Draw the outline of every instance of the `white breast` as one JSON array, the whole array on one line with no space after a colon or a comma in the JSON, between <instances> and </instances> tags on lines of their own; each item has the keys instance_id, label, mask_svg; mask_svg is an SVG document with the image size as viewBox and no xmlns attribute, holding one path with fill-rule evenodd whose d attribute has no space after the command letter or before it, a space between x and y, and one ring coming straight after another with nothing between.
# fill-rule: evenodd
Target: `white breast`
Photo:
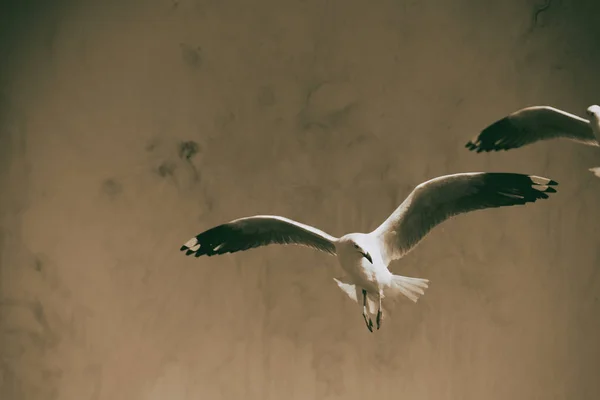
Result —
<instances>
[{"instance_id":1,"label":"white breast","mask_svg":"<svg viewBox=\"0 0 600 400\"><path fill-rule=\"evenodd\" d=\"M373 260L375 264L371 264L366 258L360 258L362 259L344 262L340 259L340 264L342 268L346 272L353 283L371 292L375 292L390 282L392 275L388 269L380 262Z\"/></svg>"},{"instance_id":2,"label":"white breast","mask_svg":"<svg viewBox=\"0 0 600 400\"><path fill-rule=\"evenodd\" d=\"M600 143L600 118L599 120L598 116L593 116L590 121L590 123L592 130L593 131L597 141Z\"/></svg>"}]
</instances>

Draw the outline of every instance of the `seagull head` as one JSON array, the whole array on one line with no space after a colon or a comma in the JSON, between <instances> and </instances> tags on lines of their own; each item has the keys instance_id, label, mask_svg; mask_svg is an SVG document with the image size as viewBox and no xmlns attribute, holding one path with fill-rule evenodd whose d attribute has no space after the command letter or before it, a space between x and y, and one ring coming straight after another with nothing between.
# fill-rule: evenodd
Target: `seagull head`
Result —
<instances>
[{"instance_id":1,"label":"seagull head","mask_svg":"<svg viewBox=\"0 0 600 400\"><path fill-rule=\"evenodd\" d=\"M600 106L596 105L592 105L587 108L586 113L591 117L596 117L596 118L600 117Z\"/></svg>"},{"instance_id":2,"label":"seagull head","mask_svg":"<svg viewBox=\"0 0 600 400\"><path fill-rule=\"evenodd\" d=\"M354 255L355 257L366 258L372 265L373 261L370 253L366 249L366 244L364 240L357 234L355 235L351 234L347 235L340 240L340 244L344 247L345 253L349 255Z\"/></svg>"}]
</instances>

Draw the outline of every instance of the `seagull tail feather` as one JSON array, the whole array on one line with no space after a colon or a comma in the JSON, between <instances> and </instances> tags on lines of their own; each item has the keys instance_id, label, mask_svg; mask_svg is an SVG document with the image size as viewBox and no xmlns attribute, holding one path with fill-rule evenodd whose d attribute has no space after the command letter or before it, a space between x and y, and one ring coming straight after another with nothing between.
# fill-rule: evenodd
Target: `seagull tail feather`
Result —
<instances>
[{"instance_id":1,"label":"seagull tail feather","mask_svg":"<svg viewBox=\"0 0 600 400\"><path fill-rule=\"evenodd\" d=\"M392 283L386 291L385 296L388 297L396 297L401 294L416 303L421 295L422 296L428 287L429 280L425 279L408 277L397 275L392 275Z\"/></svg>"}]
</instances>

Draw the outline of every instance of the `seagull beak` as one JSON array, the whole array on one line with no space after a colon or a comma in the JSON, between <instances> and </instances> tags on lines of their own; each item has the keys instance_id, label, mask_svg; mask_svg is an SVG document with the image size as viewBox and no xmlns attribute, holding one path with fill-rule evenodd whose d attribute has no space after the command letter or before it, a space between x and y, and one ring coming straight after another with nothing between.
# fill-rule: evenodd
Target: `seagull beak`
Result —
<instances>
[{"instance_id":1,"label":"seagull beak","mask_svg":"<svg viewBox=\"0 0 600 400\"><path fill-rule=\"evenodd\" d=\"M371 257L369 253L367 252L361 254L372 264L373 262Z\"/></svg>"}]
</instances>

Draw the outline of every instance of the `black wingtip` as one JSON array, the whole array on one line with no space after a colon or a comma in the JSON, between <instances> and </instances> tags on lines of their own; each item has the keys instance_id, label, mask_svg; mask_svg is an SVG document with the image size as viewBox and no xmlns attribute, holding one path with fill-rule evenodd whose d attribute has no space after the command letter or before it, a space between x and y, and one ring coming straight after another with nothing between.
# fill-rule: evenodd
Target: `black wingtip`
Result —
<instances>
[{"instance_id":1,"label":"black wingtip","mask_svg":"<svg viewBox=\"0 0 600 400\"><path fill-rule=\"evenodd\" d=\"M465 145L464 147L468 149L470 151L477 151L477 145L472 141L468 141Z\"/></svg>"},{"instance_id":2,"label":"black wingtip","mask_svg":"<svg viewBox=\"0 0 600 400\"><path fill-rule=\"evenodd\" d=\"M557 189L553 188L559 183L551 179L534 176L535 177L530 177L531 181L531 186L538 194L539 198L548 199L550 194L557 193Z\"/></svg>"},{"instance_id":3,"label":"black wingtip","mask_svg":"<svg viewBox=\"0 0 600 400\"><path fill-rule=\"evenodd\" d=\"M502 149L489 149L481 147L481 142L482 141L478 140L475 142L471 140L471 141L467 142L464 147L473 152L478 153L486 152L487 153L493 150L498 151Z\"/></svg>"},{"instance_id":4,"label":"black wingtip","mask_svg":"<svg viewBox=\"0 0 600 400\"><path fill-rule=\"evenodd\" d=\"M523 204L535 202L538 200L549 199L552 194L558 192L555 187L558 183L554 180L540 176L515 173L487 173L485 176L489 186L499 194L508 198L501 200L507 202L512 205L519 204Z\"/></svg>"},{"instance_id":5,"label":"black wingtip","mask_svg":"<svg viewBox=\"0 0 600 400\"><path fill-rule=\"evenodd\" d=\"M532 185L537 186L557 186L558 182L552 179L534 175L528 175Z\"/></svg>"},{"instance_id":6,"label":"black wingtip","mask_svg":"<svg viewBox=\"0 0 600 400\"><path fill-rule=\"evenodd\" d=\"M197 237L193 237L190 239L180 247L180 251L185 252L187 256L192 255L190 254L197 252L199 250L198 245L198 239Z\"/></svg>"},{"instance_id":7,"label":"black wingtip","mask_svg":"<svg viewBox=\"0 0 600 400\"><path fill-rule=\"evenodd\" d=\"M495 151L496 152L503 150L505 151L516 147L506 135L515 129L508 117L507 116L489 125L480 132L478 136L465 144L465 147L471 151L478 153Z\"/></svg>"}]
</instances>

